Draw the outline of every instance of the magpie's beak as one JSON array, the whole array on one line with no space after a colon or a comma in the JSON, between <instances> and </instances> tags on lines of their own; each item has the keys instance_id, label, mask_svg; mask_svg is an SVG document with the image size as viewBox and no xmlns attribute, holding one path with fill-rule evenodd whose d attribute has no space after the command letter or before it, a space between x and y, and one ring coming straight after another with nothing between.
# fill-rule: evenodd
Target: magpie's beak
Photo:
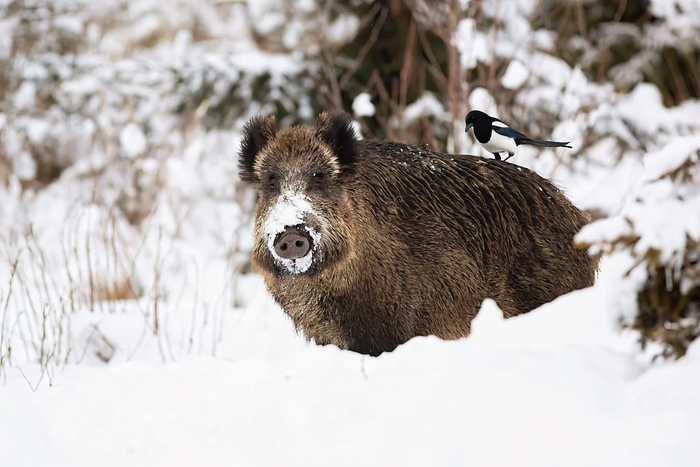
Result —
<instances>
[{"instance_id":1,"label":"magpie's beak","mask_svg":"<svg viewBox=\"0 0 700 467\"><path fill-rule=\"evenodd\" d=\"M467 133L473 126L473 124L471 123L467 123L465 127L465 133Z\"/></svg>"}]
</instances>

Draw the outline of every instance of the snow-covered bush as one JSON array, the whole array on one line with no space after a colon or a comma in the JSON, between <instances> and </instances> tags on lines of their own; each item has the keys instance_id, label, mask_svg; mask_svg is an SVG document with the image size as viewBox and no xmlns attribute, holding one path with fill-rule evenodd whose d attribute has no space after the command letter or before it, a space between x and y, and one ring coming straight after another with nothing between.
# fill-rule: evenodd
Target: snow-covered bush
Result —
<instances>
[{"instance_id":1,"label":"snow-covered bush","mask_svg":"<svg viewBox=\"0 0 700 467\"><path fill-rule=\"evenodd\" d=\"M700 335L700 133L693 136L677 137L659 150L644 156L642 172L626 193L615 197L619 206L612 215L584 227L576 239L594 256L609 255L626 257L631 266L621 280L632 282L631 289L636 292L635 306L622 307L618 310L622 327L640 332L640 342L644 348L650 340L660 345L660 355L667 357L680 357L684 355L690 343ZM622 171L630 169L620 167L618 176L623 177Z\"/></svg>"},{"instance_id":2,"label":"snow-covered bush","mask_svg":"<svg viewBox=\"0 0 700 467\"><path fill-rule=\"evenodd\" d=\"M210 1L136 1L24 0L0 3L0 53L4 64L0 71L0 165L2 172L0 228L4 309L0 317L0 365L29 361L51 366L82 359L88 347L108 361L102 343L120 339L79 320L81 312L122 311L142 316L144 325L168 359L179 353L215 348L221 323L213 318L226 303L236 304L235 278L246 267L250 216L254 198L237 184L236 154L240 128L250 116L273 112L284 126L312 120L321 108L316 94L318 63L293 50L262 51L260 32L252 35L247 27L257 5ZM186 312L194 313L187 330L169 323L169 319ZM167 334L181 333L180 345L164 344ZM334 28L335 43L346 39Z\"/></svg>"}]
</instances>

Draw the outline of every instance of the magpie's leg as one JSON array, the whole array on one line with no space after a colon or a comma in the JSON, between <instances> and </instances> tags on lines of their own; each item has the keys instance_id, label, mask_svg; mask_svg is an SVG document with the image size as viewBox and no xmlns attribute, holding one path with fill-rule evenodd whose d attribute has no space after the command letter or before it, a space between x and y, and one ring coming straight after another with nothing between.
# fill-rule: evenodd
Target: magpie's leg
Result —
<instances>
[{"instance_id":1,"label":"magpie's leg","mask_svg":"<svg viewBox=\"0 0 700 467\"><path fill-rule=\"evenodd\" d=\"M507 156L504 160L504 162L508 160L509 159L514 156L514 153L509 153L508 158Z\"/></svg>"},{"instance_id":2,"label":"magpie's leg","mask_svg":"<svg viewBox=\"0 0 700 467\"><path fill-rule=\"evenodd\" d=\"M495 157L495 159L500 160L501 160L500 154L498 152L494 152L492 153Z\"/></svg>"}]
</instances>

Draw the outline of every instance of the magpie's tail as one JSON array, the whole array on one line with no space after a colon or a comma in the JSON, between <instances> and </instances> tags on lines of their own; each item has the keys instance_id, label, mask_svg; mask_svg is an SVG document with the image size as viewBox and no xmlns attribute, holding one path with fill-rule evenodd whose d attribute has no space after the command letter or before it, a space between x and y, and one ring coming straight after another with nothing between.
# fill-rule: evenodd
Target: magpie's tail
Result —
<instances>
[{"instance_id":1,"label":"magpie's tail","mask_svg":"<svg viewBox=\"0 0 700 467\"><path fill-rule=\"evenodd\" d=\"M572 149L568 142L544 141L540 140L524 139L520 139L516 140L516 145L530 145L542 147L566 147Z\"/></svg>"}]
</instances>

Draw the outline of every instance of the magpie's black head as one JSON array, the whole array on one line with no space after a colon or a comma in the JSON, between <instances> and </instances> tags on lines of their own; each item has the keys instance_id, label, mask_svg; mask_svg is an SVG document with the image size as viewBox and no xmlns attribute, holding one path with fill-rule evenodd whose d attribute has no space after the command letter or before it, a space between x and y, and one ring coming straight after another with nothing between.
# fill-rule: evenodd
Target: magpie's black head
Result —
<instances>
[{"instance_id":1,"label":"magpie's black head","mask_svg":"<svg viewBox=\"0 0 700 467\"><path fill-rule=\"evenodd\" d=\"M472 110L467 114L465 121L465 132L468 132L471 127L477 126L481 127L485 125L490 129L491 123L496 120L496 119L481 111L477 110Z\"/></svg>"}]
</instances>

